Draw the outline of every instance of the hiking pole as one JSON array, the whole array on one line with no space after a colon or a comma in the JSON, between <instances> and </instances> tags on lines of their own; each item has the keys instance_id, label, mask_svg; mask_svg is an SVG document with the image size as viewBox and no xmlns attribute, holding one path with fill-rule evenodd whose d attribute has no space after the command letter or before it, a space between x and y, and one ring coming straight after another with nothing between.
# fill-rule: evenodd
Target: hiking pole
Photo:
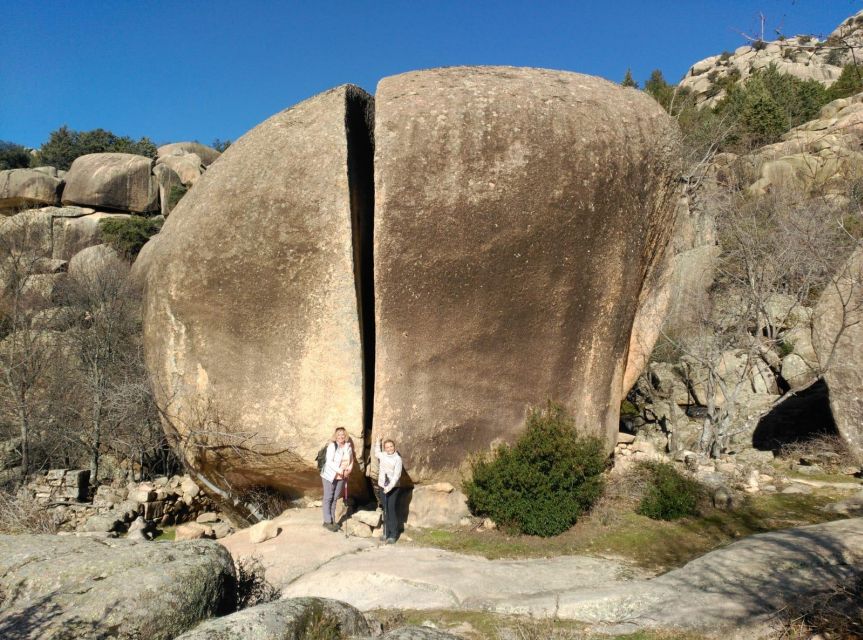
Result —
<instances>
[{"instance_id":1,"label":"hiking pole","mask_svg":"<svg viewBox=\"0 0 863 640\"><path fill-rule=\"evenodd\" d=\"M349 507L347 502L348 496L348 480L347 476L344 480L344 496L343 500L345 507L345 522L344 531L345 539L349 538L348 537L348 530L347 523L349 519Z\"/></svg>"}]
</instances>

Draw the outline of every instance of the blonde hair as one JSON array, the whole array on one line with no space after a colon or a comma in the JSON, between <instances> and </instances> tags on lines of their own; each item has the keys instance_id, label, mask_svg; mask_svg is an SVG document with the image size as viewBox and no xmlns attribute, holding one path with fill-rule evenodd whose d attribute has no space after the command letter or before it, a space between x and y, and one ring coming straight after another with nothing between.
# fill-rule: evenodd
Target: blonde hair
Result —
<instances>
[{"instance_id":1,"label":"blonde hair","mask_svg":"<svg viewBox=\"0 0 863 640\"><path fill-rule=\"evenodd\" d=\"M345 427L337 427L334 432L330 440L333 442L337 442L337 436L339 432L345 432L346 442L350 440L350 437Z\"/></svg>"},{"instance_id":2,"label":"blonde hair","mask_svg":"<svg viewBox=\"0 0 863 640\"><path fill-rule=\"evenodd\" d=\"M394 440L390 439L387 439L383 441L382 445L384 446L389 443L391 443L395 449L395 445L396 447Z\"/></svg>"}]
</instances>

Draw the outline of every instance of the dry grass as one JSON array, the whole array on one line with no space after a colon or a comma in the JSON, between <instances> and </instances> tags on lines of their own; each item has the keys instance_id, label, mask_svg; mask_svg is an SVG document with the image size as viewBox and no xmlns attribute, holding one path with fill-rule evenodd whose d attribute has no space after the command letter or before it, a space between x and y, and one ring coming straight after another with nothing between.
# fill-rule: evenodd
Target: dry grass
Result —
<instances>
[{"instance_id":1,"label":"dry grass","mask_svg":"<svg viewBox=\"0 0 863 640\"><path fill-rule=\"evenodd\" d=\"M817 464L827 473L838 473L842 467L859 462L854 457L844 442L838 434L817 434L805 440L784 444L780 450L780 457L793 464L805 460Z\"/></svg>"},{"instance_id":2,"label":"dry grass","mask_svg":"<svg viewBox=\"0 0 863 640\"><path fill-rule=\"evenodd\" d=\"M814 637L841 640L863 640L863 572L847 584L838 586L830 592L807 598L779 614L776 640L809 640Z\"/></svg>"},{"instance_id":3,"label":"dry grass","mask_svg":"<svg viewBox=\"0 0 863 640\"><path fill-rule=\"evenodd\" d=\"M0 533L7 534L56 534L62 522L54 511L46 509L25 492L11 493L0 491Z\"/></svg>"}]
</instances>

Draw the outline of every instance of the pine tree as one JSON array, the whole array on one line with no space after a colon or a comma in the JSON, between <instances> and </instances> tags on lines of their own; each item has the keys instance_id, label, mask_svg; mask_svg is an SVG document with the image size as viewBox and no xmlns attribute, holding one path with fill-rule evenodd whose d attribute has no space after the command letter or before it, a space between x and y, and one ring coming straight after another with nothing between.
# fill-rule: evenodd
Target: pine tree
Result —
<instances>
[{"instance_id":1,"label":"pine tree","mask_svg":"<svg viewBox=\"0 0 863 640\"><path fill-rule=\"evenodd\" d=\"M638 83L634 80L630 69L628 68L623 79L620 84L625 87L639 88Z\"/></svg>"}]
</instances>

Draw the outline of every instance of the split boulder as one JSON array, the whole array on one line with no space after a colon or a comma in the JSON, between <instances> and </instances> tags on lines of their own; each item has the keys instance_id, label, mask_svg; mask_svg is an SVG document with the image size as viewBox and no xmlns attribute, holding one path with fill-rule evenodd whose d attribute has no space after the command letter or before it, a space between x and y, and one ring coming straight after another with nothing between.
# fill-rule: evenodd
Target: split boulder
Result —
<instances>
[{"instance_id":1,"label":"split boulder","mask_svg":"<svg viewBox=\"0 0 863 640\"><path fill-rule=\"evenodd\" d=\"M167 408L180 437L206 435L212 447L188 447L196 455L190 462L207 478L215 468L235 486L266 485L289 489L321 489L315 455L337 425L347 427L354 440L354 451L363 451L363 380L360 308L355 277L352 217L364 218L363 193L371 191L371 157L364 165L367 184L362 181L348 152L348 135L363 135L365 112L372 98L356 87L342 86L314 97L270 118L235 142L178 204L160 233L145 246L135 263L133 277L144 285L144 339L147 362L158 398Z\"/></svg>"},{"instance_id":2,"label":"split boulder","mask_svg":"<svg viewBox=\"0 0 863 640\"><path fill-rule=\"evenodd\" d=\"M382 79L376 93L374 271L376 347L373 433L397 440L414 481L453 478L470 453L487 449L500 439L513 440L523 429L526 408L553 398L571 409L581 431L601 436L614 447L625 378L636 379L635 367L625 375L631 340L649 352L659 327L639 324L639 305L651 298L652 276L669 243L677 197L679 135L675 123L650 97L594 77L565 72L503 67L464 67L414 72Z\"/></svg>"}]
</instances>

